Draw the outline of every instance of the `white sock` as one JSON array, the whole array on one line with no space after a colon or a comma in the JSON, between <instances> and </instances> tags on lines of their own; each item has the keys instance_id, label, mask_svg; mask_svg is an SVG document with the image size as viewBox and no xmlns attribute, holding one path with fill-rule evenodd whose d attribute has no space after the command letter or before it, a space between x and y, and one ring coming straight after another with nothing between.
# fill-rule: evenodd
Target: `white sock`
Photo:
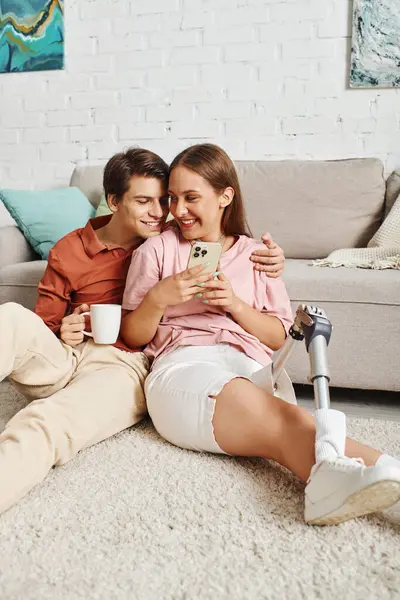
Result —
<instances>
[{"instance_id":1,"label":"white sock","mask_svg":"<svg viewBox=\"0 0 400 600\"><path fill-rule=\"evenodd\" d=\"M316 435L315 449L316 463L326 460L331 460L341 456L345 456L346 426L346 417L343 412L331 409L319 409L315 411Z\"/></svg>"},{"instance_id":2,"label":"white sock","mask_svg":"<svg viewBox=\"0 0 400 600\"><path fill-rule=\"evenodd\" d=\"M375 464L376 464L376 466L382 465L383 466L391 466L396 467L400 469L400 459L391 456L387 454L382 454L378 459Z\"/></svg>"}]
</instances>

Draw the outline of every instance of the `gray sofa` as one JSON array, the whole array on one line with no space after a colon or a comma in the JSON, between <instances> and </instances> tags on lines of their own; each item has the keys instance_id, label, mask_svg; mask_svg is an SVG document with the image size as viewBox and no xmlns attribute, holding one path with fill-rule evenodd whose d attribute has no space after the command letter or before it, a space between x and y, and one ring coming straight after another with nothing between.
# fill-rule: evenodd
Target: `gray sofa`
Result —
<instances>
[{"instance_id":1,"label":"gray sofa","mask_svg":"<svg viewBox=\"0 0 400 600\"><path fill-rule=\"evenodd\" d=\"M311 266L311 259L322 258L335 249L350 247L364 247L376 231L400 192L400 174L395 172L386 182L383 175L383 165L377 159L356 159L340 161L242 161L236 163L246 202L250 226L256 238L267 229L284 249L287 259L284 277L294 308L304 302L318 305L325 309L334 326L329 355L331 386L370 389L400 391L400 274L399 270L331 269ZM37 284L47 263L38 259L4 208L0 207L0 275L0 302L16 301L31 309L35 302ZM75 168L70 184L79 187L96 207L100 199L103 166L82 164ZM303 344L297 344L287 369L294 383L306 383L309 370L308 360Z\"/></svg>"}]
</instances>

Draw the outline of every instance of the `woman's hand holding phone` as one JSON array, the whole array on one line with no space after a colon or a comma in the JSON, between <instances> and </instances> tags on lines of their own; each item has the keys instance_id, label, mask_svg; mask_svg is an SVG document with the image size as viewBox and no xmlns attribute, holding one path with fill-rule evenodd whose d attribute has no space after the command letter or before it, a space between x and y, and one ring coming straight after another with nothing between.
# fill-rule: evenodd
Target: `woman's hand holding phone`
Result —
<instances>
[{"instance_id":1,"label":"woman's hand holding phone","mask_svg":"<svg viewBox=\"0 0 400 600\"><path fill-rule=\"evenodd\" d=\"M221 272L217 272L217 276L207 282L204 287L204 291L197 293L196 296L204 303L213 306L219 306L231 313L236 312L240 309L241 301L234 293L231 285L227 277Z\"/></svg>"},{"instance_id":2,"label":"woman's hand holding phone","mask_svg":"<svg viewBox=\"0 0 400 600\"><path fill-rule=\"evenodd\" d=\"M149 293L153 304L164 311L166 307L175 305L186 302L195 297L202 288L199 284L203 284L209 281L213 276L213 272L204 265L198 265L180 273L167 277L156 284Z\"/></svg>"}]
</instances>

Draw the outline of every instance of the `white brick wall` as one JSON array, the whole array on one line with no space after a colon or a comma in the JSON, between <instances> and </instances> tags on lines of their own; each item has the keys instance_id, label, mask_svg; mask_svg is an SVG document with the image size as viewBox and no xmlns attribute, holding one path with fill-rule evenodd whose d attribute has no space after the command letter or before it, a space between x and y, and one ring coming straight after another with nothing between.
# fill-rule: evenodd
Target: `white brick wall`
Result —
<instances>
[{"instance_id":1,"label":"white brick wall","mask_svg":"<svg viewBox=\"0 0 400 600\"><path fill-rule=\"evenodd\" d=\"M103 160L116 151L132 144L142 145L160 153L169 161L182 148L193 142L208 140L221 144L235 159L282 159L287 158L328 159L375 155L383 160L387 172L400 165L400 90L351 90L347 87L351 0L70 0L66 5L66 68L64 72L53 72L0 75L0 187L48 187L67 184L75 163L80 160Z\"/></svg>"}]
</instances>

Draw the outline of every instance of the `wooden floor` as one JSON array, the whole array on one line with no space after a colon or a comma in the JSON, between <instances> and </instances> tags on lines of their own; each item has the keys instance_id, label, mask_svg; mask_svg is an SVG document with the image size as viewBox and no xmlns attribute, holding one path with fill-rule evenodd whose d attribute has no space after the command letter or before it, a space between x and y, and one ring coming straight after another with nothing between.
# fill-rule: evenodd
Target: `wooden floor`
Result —
<instances>
[{"instance_id":1,"label":"wooden floor","mask_svg":"<svg viewBox=\"0 0 400 600\"><path fill-rule=\"evenodd\" d=\"M364 418L373 418L385 420L400 421L400 393L396 392L386 392L363 390L352 390L348 389L330 388L331 407L342 411L349 416ZM295 385L296 393L299 405L311 410L314 408L314 401L313 388L310 386Z\"/></svg>"}]
</instances>

